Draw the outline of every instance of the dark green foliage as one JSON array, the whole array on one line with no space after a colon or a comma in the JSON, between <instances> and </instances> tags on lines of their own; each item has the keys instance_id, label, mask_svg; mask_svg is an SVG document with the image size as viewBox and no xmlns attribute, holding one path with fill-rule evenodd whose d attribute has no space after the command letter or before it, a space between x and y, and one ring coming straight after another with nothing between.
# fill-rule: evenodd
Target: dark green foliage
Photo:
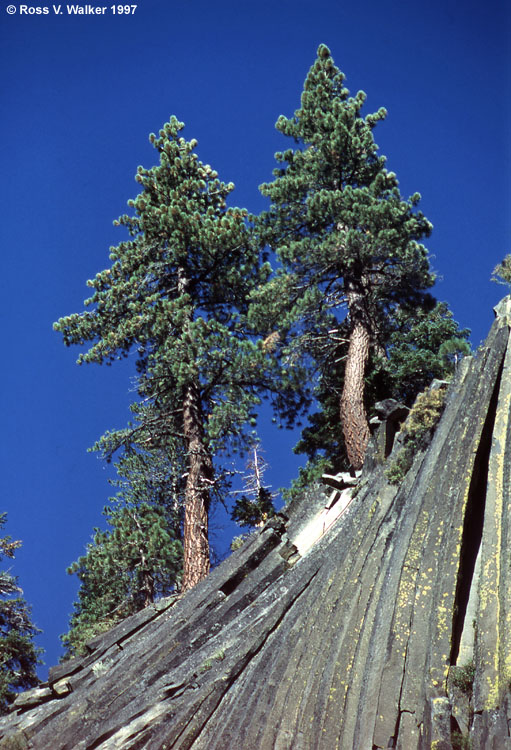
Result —
<instances>
[{"instance_id":1,"label":"dark green foliage","mask_svg":"<svg viewBox=\"0 0 511 750\"><path fill-rule=\"evenodd\" d=\"M421 299L421 291L434 283L426 252L417 240L430 233L431 225L416 208L421 197L416 193L407 201L401 197L396 176L385 169L385 157L378 156L372 133L374 126L386 117L385 109L362 118L360 112L366 97L362 91L352 98L344 85L344 75L337 69L327 48L323 44L318 51L318 57L305 82L301 106L290 119L280 116L276 128L294 141L297 147L275 155L282 166L274 171L275 181L261 186L261 191L273 201L270 210L261 215L258 226L262 237L275 249L284 268L270 287L287 289L287 295L273 297L275 312L280 315L285 302L286 321L291 325L298 322L309 331L317 322L316 309L338 311L344 319L348 279L355 278L365 285L367 312L371 319L376 344L385 313L399 301Z\"/></svg>"},{"instance_id":2,"label":"dark green foliage","mask_svg":"<svg viewBox=\"0 0 511 750\"><path fill-rule=\"evenodd\" d=\"M136 402L130 408L134 418L126 428L109 432L102 436L90 450L99 454L107 463L111 463L114 455L119 454L122 456L116 466L118 479L108 481L114 487L120 489L116 499L122 502L133 504L142 500L152 505L161 505L173 512L175 518L181 517L184 498L186 467L185 448L182 437L167 430L161 414L149 403Z\"/></svg>"},{"instance_id":3,"label":"dark green foliage","mask_svg":"<svg viewBox=\"0 0 511 750\"><path fill-rule=\"evenodd\" d=\"M136 348L138 354L139 394L152 409L140 417L143 428L173 438L186 461L184 544L184 587L189 588L208 573L207 515L222 453L242 451L255 418L261 390L275 384L276 362L262 342L255 340L245 315L250 291L265 281L270 271L249 239L246 210L227 207L226 201L234 186L220 181L216 172L199 160L194 152L196 141L186 141L179 135L184 125L172 117L158 135L149 136L161 163L150 170L138 167L136 178L143 191L129 203L134 215L120 217L117 224L126 228L132 238L111 249L112 266L88 282L94 293L86 302L89 311L61 318L55 325L68 345L90 343L90 348L79 356L79 362L110 362Z\"/></svg>"},{"instance_id":4,"label":"dark green foliage","mask_svg":"<svg viewBox=\"0 0 511 750\"><path fill-rule=\"evenodd\" d=\"M245 221L246 210L226 207L226 199L235 186L220 181L216 172L198 160L194 152L196 141L186 142L180 135L183 125L173 117L156 136L149 136L160 157L160 164L152 169L138 168L136 179L143 189L137 198L127 204L135 211L133 216L124 215L115 223L128 229L131 239L110 250L112 265L88 282L94 293L85 303L89 310L60 319L55 325L67 345L91 342L89 350L80 354L78 362L110 362L126 354L133 346L137 346L139 371L143 375L142 390L156 402L176 434L182 434L182 402L187 385L192 381L200 381L201 406L208 440L217 449L231 439L237 444L240 430L249 419L258 400L253 389L265 375L263 347L250 339L243 313L249 290L267 276L268 268L259 266L259 254L251 247Z\"/></svg>"},{"instance_id":5,"label":"dark green foliage","mask_svg":"<svg viewBox=\"0 0 511 750\"><path fill-rule=\"evenodd\" d=\"M396 175L385 168L385 157L378 155L372 132L376 124L386 117L385 109L362 118L361 111L366 97L362 91L352 98L344 85L344 76L335 65L327 47L320 45L316 60L305 81L300 107L291 118L280 117L276 126L281 133L293 139L295 147L275 155L281 166L274 171L275 181L261 186L261 191L271 199L271 208L259 218L258 229L262 240L274 249L283 267L261 295L269 325L279 327L283 337L291 334L290 347L295 357L311 358L324 375L342 342L348 347L342 364L349 376L336 386L340 394L339 410L350 463L359 464L365 450L364 441L357 446L357 431L367 431L367 419L364 410L363 375L370 352L383 354L387 344L388 321L399 306L412 310L424 300L426 291L434 282L425 248L419 242L431 232L431 224L417 208L420 198L417 193L406 200L401 196Z\"/></svg>"},{"instance_id":6,"label":"dark green foliage","mask_svg":"<svg viewBox=\"0 0 511 750\"><path fill-rule=\"evenodd\" d=\"M279 164L273 182L261 186L261 191L271 199L271 208L260 216L257 227L262 241L271 245L282 265L274 278L258 294L268 329L279 330L281 352L289 363L303 362L319 374L315 396L321 410L311 416L296 450L308 454L309 462L297 484L301 486L325 471L338 471L349 467L345 433L355 415L346 411L346 404L364 394L359 416L362 420L376 401L390 396L410 404L434 377L446 377L460 353L468 353L467 331L460 331L444 303L437 303L427 291L434 281L426 251L419 241L430 234L431 224L417 208L420 198L417 193L405 200L401 195L396 175L385 168L385 157L379 155L372 129L387 116L384 109L362 118L363 92L351 97L328 49L323 44L305 82L300 107L291 118L280 117L275 127L294 141L294 147L276 155ZM365 370L365 383L346 382L347 364L358 360L360 372ZM355 349L353 332L365 334L368 350Z\"/></svg>"},{"instance_id":7,"label":"dark green foliage","mask_svg":"<svg viewBox=\"0 0 511 750\"><path fill-rule=\"evenodd\" d=\"M416 307L412 311L401 308L396 309L390 321L390 329L387 339L386 357L379 359L370 376L375 400L385 397L391 397L409 406L413 404L418 394L427 388L433 379L449 379L453 374L460 359L471 351L468 339L470 331L466 329L460 329L446 303L439 302L428 296L424 305Z\"/></svg>"},{"instance_id":8,"label":"dark green foliage","mask_svg":"<svg viewBox=\"0 0 511 750\"><path fill-rule=\"evenodd\" d=\"M275 510L272 499L271 493L266 488L261 488L256 499L250 499L244 496L236 500L231 516L233 520L241 526L255 526L262 525L267 519L275 514Z\"/></svg>"},{"instance_id":9,"label":"dark green foliage","mask_svg":"<svg viewBox=\"0 0 511 750\"><path fill-rule=\"evenodd\" d=\"M30 609L22 596L22 590L19 586L16 578L6 571L0 571L0 712L5 714L18 692L37 686L39 682L36 672L37 664L41 663L40 658L42 651L34 645L34 637L41 631L32 624ZM16 549L22 544L18 541L11 541L10 536L0 537L0 555L13 559ZM6 513L0 513L0 528L4 527L6 520Z\"/></svg>"},{"instance_id":10,"label":"dark green foliage","mask_svg":"<svg viewBox=\"0 0 511 750\"><path fill-rule=\"evenodd\" d=\"M66 648L66 658L83 652L86 641L111 627L125 617L139 610L161 597L172 593L180 584L182 569L181 523L182 517L182 481L180 467L172 464L165 453L158 450L153 452L136 450L132 445L117 465L119 479L111 483L120 490L104 510L109 530L95 529L93 539L87 546L86 553L69 567L68 573L77 575L81 584L70 622L70 631L61 638ZM114 436L108 435L99 444L105 449Z\"/></svg>"}]
</instances>

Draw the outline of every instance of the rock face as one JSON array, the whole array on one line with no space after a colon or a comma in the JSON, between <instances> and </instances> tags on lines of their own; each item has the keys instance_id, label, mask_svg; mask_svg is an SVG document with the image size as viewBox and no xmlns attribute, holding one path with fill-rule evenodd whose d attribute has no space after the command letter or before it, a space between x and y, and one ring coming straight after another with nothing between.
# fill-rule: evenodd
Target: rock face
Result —
<instances>
[{"instance_id":1,"label":"rock face","mask_svg":"<svg viewBox=\"0 0 511 750\"><path fill-rule=\"evenodd\" d=\"M363 475L357 487L339 490L334 505L326 493L315 487L271 521L185 597L165 600L128 619L91 643L88 656L51 669L48 684L19 698L11 714L0 722L0 748L75 750L99 748L225 750L238 747L253 750L371 750L390 747L411 750L471 748L475 750L511 748L511 348L509 341L511 302L507 297L496 310L497 317L486 343L475 358L465 359L447 394L445 410L427 450L417 455L400 486L390 484L384 474L394 454Z\"/></svg>"}]
</instances>

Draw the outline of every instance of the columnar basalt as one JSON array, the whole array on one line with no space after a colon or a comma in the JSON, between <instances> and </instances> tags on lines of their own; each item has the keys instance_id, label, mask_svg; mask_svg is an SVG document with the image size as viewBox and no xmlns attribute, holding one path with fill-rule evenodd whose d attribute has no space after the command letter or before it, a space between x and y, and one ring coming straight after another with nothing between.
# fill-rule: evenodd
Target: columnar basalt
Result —
<instances>
[{"instance_id":1,"label":"columnar basalt","mask_svg":"<svg viewBox=\"0 0 511 750\"><path fill-rule=\"evenodd\" d=\"M496 309L497 317L485 344L474 358L465 359L447 393L445 409L429 446L417 454L400 485L389 483L385 469L395 458L398 445L384 463L376 460L370 473L364 472L355 490L349 487L338 492L336 502L322 488L312 488L284 510L185 596L168 599L151 606L90 643L88 656L51 669L49 682L35 693L24 694L0 725L0 747L69 750L128 748L215 750L236 747L258 750L362 750L393 747L403 750L449 750L469 745L475 750L511 747L511 347L509 343L511 300L507 297Z\"/></svg>"}]
</instances>

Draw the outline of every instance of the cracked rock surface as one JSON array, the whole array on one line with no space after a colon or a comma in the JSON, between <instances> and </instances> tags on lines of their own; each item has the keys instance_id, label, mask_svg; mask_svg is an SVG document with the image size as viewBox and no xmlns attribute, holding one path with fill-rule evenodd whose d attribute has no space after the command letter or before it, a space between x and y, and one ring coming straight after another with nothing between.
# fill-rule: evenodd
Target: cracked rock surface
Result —
<instances>
[{"instance_id":1,"label":"cracked rock surface","mask_svg":"<svg viewBox=\"0 0 511 750\"><path fill-rule=\"evenodd\" d=\"M474 358L465 359L447 393L445 410L428 448L418 455L399 486L388 483L385 472L394 455L363 475L350 501L319 534L317 520L328 506L328 491L313 487L265 526L185 597L168 598L142 611L91 642L88 655L51 669L48 684L19 697L10 715L0 721L0 749L77 750L128 748L215 750L242 748L253 750L369 750L392 747L404 750L453 750L469 739L473 750L511 747L511 348L509 341L511 303L508 297L497 308L497 317L485 345Z\"/></svg>"}]
</instances>

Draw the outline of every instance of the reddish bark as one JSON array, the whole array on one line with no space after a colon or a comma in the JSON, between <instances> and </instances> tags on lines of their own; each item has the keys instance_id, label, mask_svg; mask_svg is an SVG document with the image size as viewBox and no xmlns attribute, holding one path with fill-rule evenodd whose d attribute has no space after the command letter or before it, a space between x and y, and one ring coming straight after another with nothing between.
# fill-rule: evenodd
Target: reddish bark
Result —
<instances>
[{"instance_id":1,"label":"reddish bark","mask_svg":"<svg viewBox=\"0 0 511 750\"><path fill-rule=\"evenodd\" d=\"M185 489L183 543L183 570L182 591L188 591L208 575L210 568L208 526L208 519L210 500L210 489L213 477L213 464L211 456L205 445L199 387L191 381L185 389L183 404L183 432L187 449L188 463L188 471ZM184 294L188 289L189 281L183 268L178 268L178 289L180 294Z\"/></svg>"},{"instance_id":2,"label":"reddish bark","mask_svg":"<svg viewBox=\"0 0 511 750\"><path fill-rule=\"evenodd\" d=\"M194 587L197 583L208 575L210 567L208 531L208 516L210 500L210 490L213 474L212 458L204 444L199 395L196 387L190 385L186 390L183 407L183 427L188 453L188 472L185 490L185 505L183 542L184 546L183 577L182 588L184 592Z\"/></svg>"},{"instance_id":3,"label":"reddish bark","mask_svg":"<svg viewBox=\"0 0 511 750\"><path fill-rule=\"evenodd\" d=\"M370 434L368 421L364 403L365 373L371 342L370 326L364 308L364 299L363 292L352 283L346 282L349 313L352 325L345 368L344 383L340 401L340 416L347 455L350 463L355 470L361 469L363 465Z\"/></svg>"}]
</instances>

